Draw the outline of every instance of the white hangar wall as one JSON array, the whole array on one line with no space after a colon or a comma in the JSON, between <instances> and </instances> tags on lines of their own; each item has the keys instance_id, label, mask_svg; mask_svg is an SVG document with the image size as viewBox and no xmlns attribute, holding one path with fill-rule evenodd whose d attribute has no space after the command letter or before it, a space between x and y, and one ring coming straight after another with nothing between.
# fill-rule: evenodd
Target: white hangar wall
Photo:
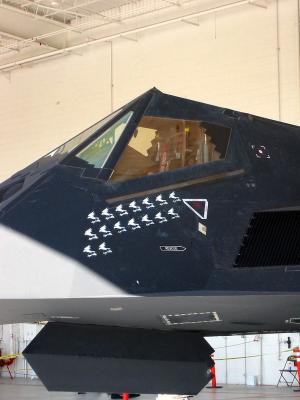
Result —
<instances>
[{"instance_id":1,"label":"white hangar wall","mask_svg":"<svg viewBox=\"0 0 300 400\"><path fill-rule=\"evenodd\" d=\"M252 385L256 384L261 385L277 385L278 380L280 375L279 370L283 368L288 356L293 354L292 350L288 348L287 341L290 336L292 348L298 346L300 337L298 333L282 333L280 334L274 334L235 336L206 338L211 345L215 350L214 356L216 364L216 369L217 383L240 384ZM285 379L290 380L289 374L285 374ZM296 368L290 362L287 367Z\"/></svg>"},{"instance_id":2,"label":"white hangar wall","mask_svg":"<svg viewBox=\"0 0 300 400\"><path fill-rule=\"evenodd\" d=\"M114 109L154 86L168 93L256 114L297 124L300 120L299 93L299 34L297 20L297 0L269 0L267 9L251 5L246 5L197 18L198 26L181 22L131 36L138 41L119 38L110 43L98 44L68 55L5 72L0 73L0 158L1 162L0 177L1 181L104 116Z\"/></svg>"}]
</instances>

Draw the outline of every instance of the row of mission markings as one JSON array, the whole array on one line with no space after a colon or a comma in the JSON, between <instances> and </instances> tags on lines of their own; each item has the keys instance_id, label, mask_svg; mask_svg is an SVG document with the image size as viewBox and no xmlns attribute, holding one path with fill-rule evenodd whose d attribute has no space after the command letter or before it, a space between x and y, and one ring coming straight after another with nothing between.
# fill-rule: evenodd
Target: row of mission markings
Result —
<instances>
[{"instance_id":1,"label":"row of mission markings","mask_svg":"<svg viewBox=\"0 0 300 400\"><path fill-rule=\"evenodd\" d=\"M180 202L181 200L173 191L169 196L168 201L164 199L161 194L155 197L155 201L150 201L149 197L147 197L141 202L141 206L138 205L136 201L132 201L128 206L129 210L124 209L122 204L119 204L115 209L117 218L124 216L129 215L128 211L132 211L134 213L143 212L142 208L146 208L147 210L154 209L161 206L170 206L169 202L174 203ZM126 225L125 223L120 221L116 222L113 226L117 233L122 233L127 232L126 226L132 230L141 229L141 225L136 220L136 218L130 218ZM159 211L155 215L153 219L149 218L148 213L142 216L141 221L147 226L153 225L156 221L163 224L169 220ZM90 241L99 239L98 235L94 231L92 227L90 227L83 233ZM115 217L111 211L107 208L102 210L101 214L102 220L103 218L108 222ZM102 234L103 238L113 235L112 230L107 228L107 224L100 227L98 232ZM97 216L95 211L92 211L87 218L93 225L101 222L101 219ZM111 248L103 241L98 248L104 255L112 253ZM87 245L83 251L88 258L96 256L97 252L91 248L91 245ZM171 207L165 215L171 217L171 219L175 219L180 218L179 214L175 212L174 207Z\"/></svg>"}]
</instances>

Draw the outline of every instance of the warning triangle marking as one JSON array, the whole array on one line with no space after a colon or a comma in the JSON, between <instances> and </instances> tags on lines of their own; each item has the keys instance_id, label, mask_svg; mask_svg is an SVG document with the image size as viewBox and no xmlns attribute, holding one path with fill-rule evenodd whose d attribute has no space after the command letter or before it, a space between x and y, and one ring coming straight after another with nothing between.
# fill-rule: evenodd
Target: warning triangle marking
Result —
<instances>
[{"instance_id":1,"label":"warning triangle marking","mask_svg":"<svg viewBox=\"0 0 300 400\"><path fill-rule=\"evenodd\" d=\"M207 219L208 209L208 200L206 199L182 199L182 200L186 206L196 214L199 218L203 219Z\"/></svg>"}]
</instances>

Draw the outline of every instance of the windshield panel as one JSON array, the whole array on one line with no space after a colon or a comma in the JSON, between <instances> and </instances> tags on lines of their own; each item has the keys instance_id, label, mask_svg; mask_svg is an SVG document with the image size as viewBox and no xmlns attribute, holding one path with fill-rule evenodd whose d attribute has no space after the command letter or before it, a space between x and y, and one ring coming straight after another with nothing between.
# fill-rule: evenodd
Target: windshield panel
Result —
<instances>
[{"instance_id":1,"label":"windshield panel","mask_svg":"<svg viewBox=\"0 0 300 400\"><path fill-rule=\"evenodd\" d=\"M77 154L76 157L87 162L89 165L99 169L103 167L112 150L119 139L133 113L132 111L123 116L123 117L110 127L99 137L92 142L84 149Z\"/></svg>"},{"instance_id":2,"label":"windshield panel","mask_svg":"<svg viewBox=\"0 0 300 400\"><path fill-rule=\"evenodd\" d=\"M66 164L83 169L82 177L97 178L100 171L105 166L106 162L127 125L134 112L133 111L129 111L115 122L114 124L110 126L94 140L72 157Z\"/></svg>"},{"instance_id":3,"label":"windshield panel","mask_svg":"<svg viewBox=\"0 0 300 400\"><path fill-rule=\"evenodd\" d=\"M44 156L44 158L57 156L58 155L66 155L69 153L81 144L98 130L123 110L121 108L88 128L60 146L53 150L51 152Z\"/></svg>"}]
</instances>

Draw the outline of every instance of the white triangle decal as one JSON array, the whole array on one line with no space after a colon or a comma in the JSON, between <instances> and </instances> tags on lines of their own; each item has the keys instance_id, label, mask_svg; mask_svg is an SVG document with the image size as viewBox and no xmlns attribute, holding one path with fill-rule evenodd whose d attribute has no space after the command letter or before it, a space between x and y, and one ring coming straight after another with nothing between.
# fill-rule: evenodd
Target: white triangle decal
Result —
<instances>
[{"instance_id":1,"label":"white triangle decal","mask_svg":"<svg viewBox=\"0 0 300 400\"><path fill-rule=\"evenodd\" d=\"M207 219L208 209L208 200L206 199L182 199L182 200L186 206L196 214L199 218L203 219Z\"/></svg>"}]
</instances>

